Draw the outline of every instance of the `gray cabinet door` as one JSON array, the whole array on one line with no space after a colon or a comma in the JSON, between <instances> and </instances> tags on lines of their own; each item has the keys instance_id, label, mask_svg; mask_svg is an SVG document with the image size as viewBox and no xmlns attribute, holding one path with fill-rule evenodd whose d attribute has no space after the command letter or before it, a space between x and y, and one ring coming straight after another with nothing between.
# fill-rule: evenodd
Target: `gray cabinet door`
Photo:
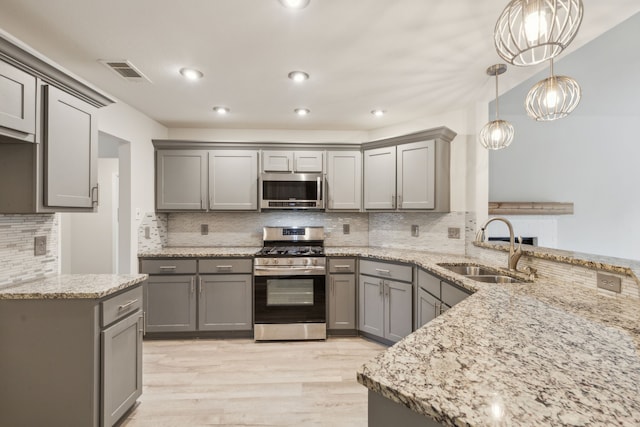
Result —
<instances>
[{"instance_id":1,"label":"gray cabinet door","mask_svg":"<svg viewBox=\"0 0 640 427\"><path fill-rule=\"evenodd\" d=\"M321 173L323 172L323 151L295 151L294 154L294 172Z\"/></svg>"},{"instance_id":2,"label":"gray cabinet door","mask_svg":"<svg viewBox=\"0 0 640 427\"><path fill-rule=\"evenodd\" d=\"M258 210L258 171L257 150L214 150L209 152L209 210Z\"/></svg>"},{"instance_id":3,"label":"gray cabinet door","mask_svg":"<svg viewBox=\"0 0 640 427\"><path fill-rule=\"evenodd\" d=\"M398 209L433 209L435 206L435 141L431 140L399 145L397 148L397 183Z\"/></svg>"},{"instance_id":4,"label":"gray cabinet door","mask_svg":"<svg viewBox=\"0 0 640 427\"><path fill-rule=\"evenodd\" d=\"M327 186L326 191L329 210L360 210L362 203L362 153L359 151L331 151L327 153Z\"/></svg>"},{"instance_id":5,"label":"gray cabinet door","mask_svg":"<svg viewBox=\"0 0 640 427\"><path fill-rule=\"evenodd\" d=\"M145 294L144 299L146 319L145 328L147 332L165 332L192 331L196 330L196 309L195 286L195 276L185 276L175 275L173 276L150 276L144 285Z\"/></svg>"},{"instance_id":6,"label":"gray cabinet door","mask_svg":"<svg viewBox=\"0 0 640 427\"><path fill-rule=\"evenodd\" d=\"M205 206L207 182L207 151L201 150L157 150L156 155L156 209L161 210L206 210Z\"/></svg>"},{"instance_id":7,"label":"gray cabinet door","mask_svg":"<svg viewBox=\"0 0 640 427\"><path fill-rule=\"evenodd\" d=\"M43 138L45 151L44 168L45 205L53 207L66 207L93 208L93 196L97 197L97 140L98 134L96 108L77 98L52 86L44 85L45 108L43 132Z\"/></svg>"},{"instance_id":8,"label":"gray cabinet door","mask_svg":"<svg viewBox=\"0 0 640 427\"><path fill-rule=\"evenodd\" d=\"M356 329L356 283L354 274L332 274L330 277L329 302L329 329Z\"/></svg>"},{"instance_id":9,"label":"gray cabinet door","mask_svg":"<svg viewBox=\"0 0 640 427\"><path fill-rule=\"evenodd\" d=\"M102 332L102 397L101 426L113 426L135 402L142 392L142 315L140 311L116 323Z\"/></svg>"},{"instance_id":10,"label":"gray cabinet door","mask_svg":"<svg viewBox=\"0 0 640 427\"><path fill-rule=\"evenodd\" d=\"M412 299L413 288L412 284L384 280L385 306L385 314L384 337L395 342L400 340L412 332Z\"/></svg>"},{"instance_id":11,"label":"gray cabinet door","mask_svg":"<svg viewBox=\"0 0 640 427\"><path fill-rule=\"evenodd\" d=\"M438 311L439 307L438 304L439 300L419 286L417 294L416 314L417 322L416 329L422 326L432 320L439 315Z\"/></svg>"},{"instance_id":12,"label":"gray cabinet door","mask_svg":"<svg viewBox=\"0 0 640 427\"><path fill-rule=\"evenodd\" d=\"M371 210L385 209L387 210L396 208L396 146L367 150L364 151L364 208Z\"/></svg>"},{"instance_id":13,"label":"gray cabinet door","mask_svg":"<svg viewBox=\"0 0 640 427\"><path fill-rule=\"evenodd\" d=\"M384 338L384 303L382 279L360 275L359 284L359 330Z\"/></svg>"},{"instance_id":14,"label":"gray cabinet door","mask_svg":"<svg viewBox=\"0 0 640 427\"><path fill-rule=\"evenodd\" d=\"M198 330L219 331L252 330L252 297L251 274L237 274L235 275L204 275L199 277L199 315Z\"/></svg>"},{"instance_id":15,"label":"gray cabinet door","mask_svg":"<svg viewBox=\"0 0 640 427\"><path fill-rule=\"evenodd\" d=\"M266 150L262 152L262 156L263 172L288 172L293 170L293 151L278 151Z\"/></svg>"},{"instance_id":16,"label":"gray cabinet door","mask_svg":"<svg viewBox=\"0 0 640 427\"><path fill-rule=\"evenodd\" d=\"M4 62L0 62L0 133L30 142L35 142L34 138L36 122L36 78Z\"/></svg>"}]
</instances>

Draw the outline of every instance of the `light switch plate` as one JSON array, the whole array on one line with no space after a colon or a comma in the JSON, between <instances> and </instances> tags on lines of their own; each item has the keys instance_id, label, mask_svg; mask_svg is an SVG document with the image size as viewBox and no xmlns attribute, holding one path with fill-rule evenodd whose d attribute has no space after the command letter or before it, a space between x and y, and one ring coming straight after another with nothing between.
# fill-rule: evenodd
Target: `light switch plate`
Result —
<instances>
[{"instance_id":1,"label":"light switch plate","mask_svg":"<svg viewBox=\"0 0 640 427\"><path fill-rule=\"evenodd\" d=\"M604 274L600 273L597 273L597 287L603 289L618 293L622 292L621 291L621 278L614 276Z\"/></svg>"},{"instance_id":2,"label":"light switch plate","mask_svg":"<svg viewBox=\"0 0 640 427\"><path fill-rule=\"evenodd\" d=\"M412 225L411 228L411 235L414 237L419 237L419 226L417 225Z\"/></svg>"},{"instance_id":3,"label":"light switch plate","mask_svg":"<svg viewBox=\"0 0 640 427\"><path fill-rule=\"evenodd\" d=\"M448 230L448 238L451 239L460 239L460 228L456 227L449 227Z\"/></svg>"},{"instance_id":4,"label":"light switch plate","mask_svg":"<svg viewBox=\"0 0 640 427\"><path fill-rule=\"evenodd\" d=\"M35 256L39 256L46 255L46 236L36 236L34 239L34 254Z\"/></svg>"},{"instance_id":5,"label":"light switch plate","mask_svg":"<svg viewBox=\"0 0 640 427\"><path fill-rule=\"evenodd\" d=\"M343 234L350 234L350 224L343 224Z\"/></svg>"},{"instance_id":6,"label":"light switch plate","mask_svg":"<svg viewBox=\"0 0 640 427\"><path fill-rule=\"evenodd\" d=\"M150 239L150 228L149 226L145 226L144 231L145 237L146 239Z\"/></svg>"},{"instance_id":7,"label":"light switch plate","mask_svg":"<svg viewBox=\"0 0 640 427\"><path fill-rule=\"evenodd\" d=\"M208 224L201 224L201 235L208 235L209 231L208 226Z\"/></svg>"}]
</instances>

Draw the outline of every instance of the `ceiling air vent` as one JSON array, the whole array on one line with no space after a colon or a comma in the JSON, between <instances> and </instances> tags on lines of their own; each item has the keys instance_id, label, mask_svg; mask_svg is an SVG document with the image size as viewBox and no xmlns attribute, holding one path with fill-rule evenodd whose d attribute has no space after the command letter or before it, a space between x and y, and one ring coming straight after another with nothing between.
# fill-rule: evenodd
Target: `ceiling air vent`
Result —
<instances>
[{"instance_id":1,"label":"ceiling air vent","mask_svg":"<svg viewBox=\"0 0 640 427\"><path fill-rule=\"evenodd\" d=\"M149 78L148 78L132 64L127 60L99 60L99 62L103 64L115 72L121 77L126 80L130 82L151 82Z\"/></svg>"}]
</instances>

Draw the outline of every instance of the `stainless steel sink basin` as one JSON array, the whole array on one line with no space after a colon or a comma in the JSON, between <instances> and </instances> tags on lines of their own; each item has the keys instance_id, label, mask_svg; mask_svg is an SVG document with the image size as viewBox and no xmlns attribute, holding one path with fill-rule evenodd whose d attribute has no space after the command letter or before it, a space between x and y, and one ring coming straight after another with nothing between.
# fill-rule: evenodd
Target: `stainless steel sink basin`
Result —
<instances>
[{"instance_id":1,"label":"stainless steel sink basin","mask_svg":"<svg viewBox=\"0 0 640 427\"><path fill-rule=\"evenodd\" d=\"M524 282L523 280L503 275L467 275L466 277L472 280L487 283L513 283Z\"/></svg>"},{"instance_id":2,"label":"stainless steel sink basin","mask_svg":"<svg viewBox=\"0 0 640 427\"><path fill-rule=\"evenodd\" d=\"M496 270L488 267L473 265L457 265L443 264L439 264L439 266L443 267L457 274L460 274L466 276L492 275L499 275L499 272Z\"/></svg>"}]
</instances>

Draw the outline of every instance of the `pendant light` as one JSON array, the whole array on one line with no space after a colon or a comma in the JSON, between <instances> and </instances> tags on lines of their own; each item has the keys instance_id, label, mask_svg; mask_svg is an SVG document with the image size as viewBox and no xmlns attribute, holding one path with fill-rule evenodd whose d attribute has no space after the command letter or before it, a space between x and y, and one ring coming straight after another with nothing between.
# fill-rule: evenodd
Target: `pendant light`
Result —
<instances>
[{"instance_id":1,"label":"pendant light","mask_svg":"<svg viewBox=\"0 0 640 427\"><path fill-rule=\"evenodd\" d=\"M563 51L571 42L577 33L583 19L583 5L582 0L511 0L498 19L495 27L494 40L497 53L508 63L519 66L525 66L537 64L555 57Z\"/></svg>"},{"instance_id":2,"label":"pendant light","mask_svg":"<svg viewBox=\"0 0 640 427\"><path fill-rule=\"evenodd\" d=\"M488 75L496 77L496 120L491 121L484 125L480 132L480 142L484 148L494 150L505 148L511 144L514 134L514 128L509 122L499 119L498 90L498 75L502 74L506 71L507 67L505 64L496 64L487 68L486 72Z\"/></svg>"},{"instance_id":3,"label":"pendant light","mask_svg":"<svg viewBox=\"0 0 640 427\"><path fill-rule=\"evenodd\" d=\"M551 121L565 117L573 111L581 100L581 89L577 81L570 77L553 75L553 58L550 62L550 70L551 76L535 84L528 93L525 102L525 107L528 115L537 121Z\"/></svg>"}]
</instances>

